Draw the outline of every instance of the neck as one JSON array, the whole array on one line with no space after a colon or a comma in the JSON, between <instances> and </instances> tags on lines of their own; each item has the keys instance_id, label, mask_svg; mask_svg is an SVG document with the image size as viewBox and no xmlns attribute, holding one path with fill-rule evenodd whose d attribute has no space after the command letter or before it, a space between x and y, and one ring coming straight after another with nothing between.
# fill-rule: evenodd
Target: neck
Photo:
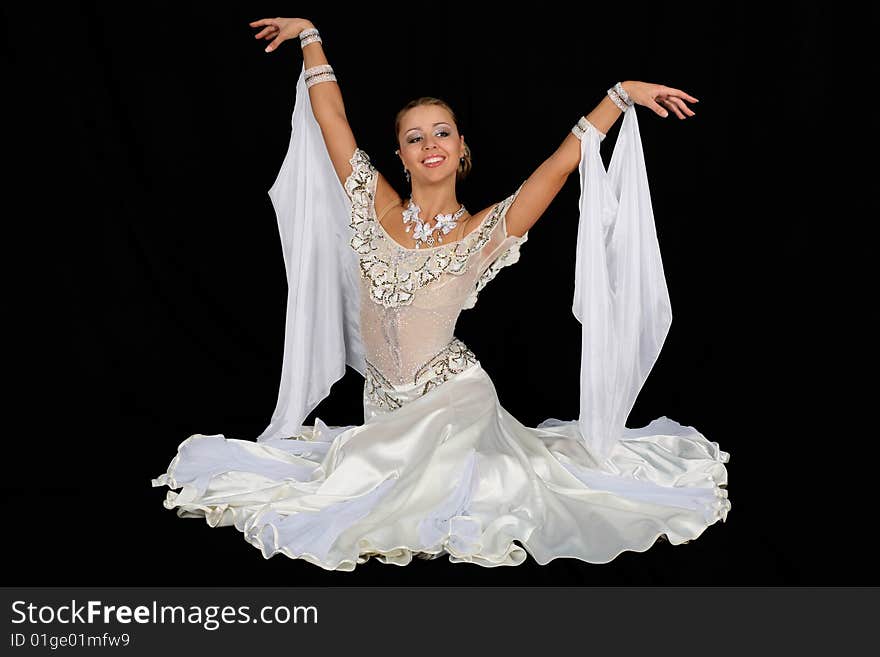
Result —
<instances>
[{"instance_id":1,"label":"neck","mask_svg":"<svg viewBox=\"0 0 880 657\"><path fill-rule=\"evenodd\" d=\"M414 181L411 196L414 203L419 206L421 219L427 222L439 214L453 214L461 208L461 203L456 199L454 184L450 185L448 181L444 181L433 184L418 183Z\"/></svg>"}]
</instances>

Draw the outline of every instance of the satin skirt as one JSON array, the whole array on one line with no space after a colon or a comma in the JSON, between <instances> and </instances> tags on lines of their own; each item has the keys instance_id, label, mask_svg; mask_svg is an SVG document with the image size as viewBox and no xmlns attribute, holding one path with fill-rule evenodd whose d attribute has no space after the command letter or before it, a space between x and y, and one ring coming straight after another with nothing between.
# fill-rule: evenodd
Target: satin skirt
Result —
<instances>
[{"instance_id":1,"label":"satin skirt","mask_svg":"<svg viewBox=\"0 0 880 657\"><path fill-rule=\"evenodd\" d=\"M578 437L576 421L545 420L537 427L524 426L500 405L493 382L478 361L426 393L413 386L395 387L395 397L406 402L392 410L378 407L364 394L365 424L329 427L318 418L298 436L259 442L196 434L182 442L166 473L151 481L153 486L169 486L164 505L182 517L202 517L212 527L233 525L266 559L280 553L331 570L351 571L372 557L384 563L407 565L414 557L431 559L447 554L449 560L490 567L521 564L529 553L540 565L562 556L597 564L609 562L625 551L645 552L661 536L674 545L689 542L718 520L726 521L730 505L726 488L728 454L693 428L662 417L641 428L627 430L608 458L598 459Z\"/></svg>"}]
</instances>

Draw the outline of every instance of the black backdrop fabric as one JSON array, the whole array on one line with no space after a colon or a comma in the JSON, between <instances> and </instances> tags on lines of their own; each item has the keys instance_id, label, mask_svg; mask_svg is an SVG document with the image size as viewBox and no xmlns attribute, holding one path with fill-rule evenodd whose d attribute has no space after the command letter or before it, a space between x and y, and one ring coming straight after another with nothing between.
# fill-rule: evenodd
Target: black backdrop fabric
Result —
<instances>
[{"instance_id":1,"label":"black backdrop fabric","mask_svg":"<svg viewBox=\"0 0 880 657\"><path fill-rule=\"evenodd\" d=\"M452 5L357 5L343 10L276 3L131 5L72 3L38 16L7 14L7 39L20 128L9 131L23 177L12 186L40 252L12 282L27 344L11 410L26 428L7 437L4 499L8 546L21 566L6 574L7 584L171 585L316 584L820 584L877 581L834 531L834 500L814 494L821 466L809 454L827 444L814 419L821 395L814 379L818 354L805 351L817 324L802 320L815 274L808 266L811 175L804 165L806 118L796 109L828 81L822 9L800 3L785 16L786 26L739 2L530 9L528 13ZM675 318L665 345L627 423L639 427L661 414L696 427L729 453L731 514L688 545L657 544L645 553L627 552L605 566L563 559L502 570L420 559L403 569L371 561L350 573L331 572L281 555L267 560L233 528L210 528L203 520L181 519L161 506L167 489L150 487L150 479L164 472L181 441L194 432L253 440L266 426L277 399L287 287L275 217L267 194L284 157L302 55L296 40L267 55L247 22L276 15L308 17L319 28L358 143L401 193L407 188L394 151L393 117L410 98L430 94L450 102L473 153L474 174L458 188L468 208L482 208L510 194L618 80L636 79L680 88L700 99L692 119L664 118L637 107L658 233ZM571 311L579 186L575 174L531 232L520 261L484 290L475 309L463 312L456 332L491 375L503 405L526 424L577 417L580 327ZM360 423L362 379L351 369L313 414L331 425ZM606 165L621 121L602 144ZM772 96L781 92L794 100L783 114Z\"/></svg>"}]
</instances>

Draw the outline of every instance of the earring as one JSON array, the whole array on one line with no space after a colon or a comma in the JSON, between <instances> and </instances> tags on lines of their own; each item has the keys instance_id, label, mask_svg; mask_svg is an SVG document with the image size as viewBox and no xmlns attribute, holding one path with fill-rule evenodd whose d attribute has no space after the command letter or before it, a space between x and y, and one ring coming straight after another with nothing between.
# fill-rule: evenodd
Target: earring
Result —
<instances>
[{"instance_id":1,"label":"earring","mask_svg":"<svg viewBox=\"0 0 880 657\"><path fill-rule=\"evenodd\" d=\"M410 172L404 167L405 176L408 183L410 182ZM399 155L399 149L394 150L395 155Z\"/></svg>"}]
</instances>

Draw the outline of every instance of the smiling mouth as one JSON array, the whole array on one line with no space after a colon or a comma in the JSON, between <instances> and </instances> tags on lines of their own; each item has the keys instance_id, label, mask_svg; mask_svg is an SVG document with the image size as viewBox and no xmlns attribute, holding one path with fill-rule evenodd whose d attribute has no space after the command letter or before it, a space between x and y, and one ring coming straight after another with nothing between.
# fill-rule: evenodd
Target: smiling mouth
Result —
<instances>
[{"instance_id":1,"label":"smiling mouth","mask_svg":"<svg viewBox=\"0 0 880 657\"><path fill-rule=\"evenodd\" d=\"M432 168L440 165L446 158L443 156L432 156L422 161L422 164L427 167Z\"/></svg>"}]
</instances>

